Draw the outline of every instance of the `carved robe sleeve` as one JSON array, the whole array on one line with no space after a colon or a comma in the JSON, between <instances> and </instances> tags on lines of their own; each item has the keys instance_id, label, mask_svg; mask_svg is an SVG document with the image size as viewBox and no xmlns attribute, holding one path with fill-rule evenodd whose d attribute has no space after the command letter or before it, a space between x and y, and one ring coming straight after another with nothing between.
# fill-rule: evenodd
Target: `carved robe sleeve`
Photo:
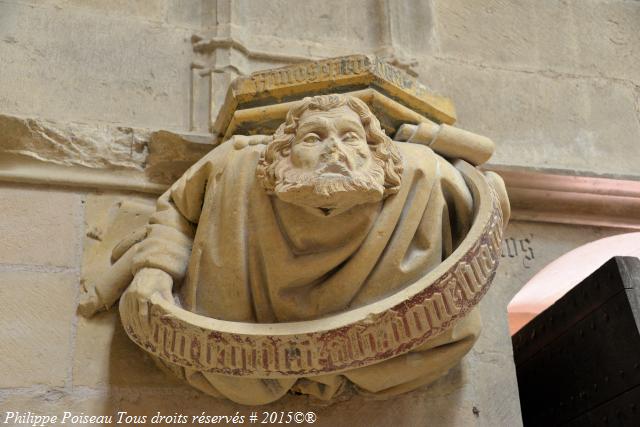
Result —
<instances>
[{"instance_id":1,"label":"carved robe sleeve","mask_svg":"<svg viewBox=\"0 0 640 427\"><path fill-rule=\"evenodd\" d=\"M132 270L134 274L142 268L155 268L163 270L172 276L175 281L181 281L186 273L197 223L200 215L208 179L213 166L206 156L193 166L167 191L158 199L155 212L151 217L147 226L147 237L137 245L136 252L133 258Z\"/></svg>"},{"instance_id":2,"label":"carved robe sleeve","mask_svg":"<svg viewBox=\"0 0 640 427\"><path fill-rule=\"evenodd\" d=\"M473 198L460 172L449 162L438 156L438 166L440 173L440 181L439 183L444 201L442 239L443 259L450 255L459 245L465 237L471 227L473 220Z\"/></svg>"}]
</instances>

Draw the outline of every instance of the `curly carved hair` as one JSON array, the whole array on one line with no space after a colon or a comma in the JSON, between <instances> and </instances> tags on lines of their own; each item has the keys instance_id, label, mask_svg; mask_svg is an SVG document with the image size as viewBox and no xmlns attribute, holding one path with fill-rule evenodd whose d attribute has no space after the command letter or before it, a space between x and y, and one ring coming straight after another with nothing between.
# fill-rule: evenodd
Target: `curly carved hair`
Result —
<instances>
[{"instance_id":1,"label":"curly carved hair","mask_svg":"<svg viewBox=\"0 0 640 427\"><path fill-rule=\"evenodd\" d=\"M277 163L290 154L291 145L294 140L300 118L306 110L327 111L346 105L359 116L365 131L367 141L372 152L373 157L382 167L385 173L384 190L384 196L397 193L401 183L401 177L403 170L402 160L398 149L392 141L381 128L379 121L363 101L353 96L334 94L303 98L301 102L289 110L285 122L278 127L260 160L257 168L256 175L268 193L273 194L277 181L275 172Z\"/></svg>"}]
</instances>

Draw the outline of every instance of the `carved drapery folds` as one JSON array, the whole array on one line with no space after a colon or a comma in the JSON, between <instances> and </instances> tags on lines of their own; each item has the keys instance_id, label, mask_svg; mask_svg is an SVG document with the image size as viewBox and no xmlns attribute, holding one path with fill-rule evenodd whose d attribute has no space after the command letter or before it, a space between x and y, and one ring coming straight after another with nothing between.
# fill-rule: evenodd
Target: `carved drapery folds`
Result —
<instances>
[{"instance_id":1,"label":"carved drapery folds","mask_svg":"<svg viewBox=\"0 0 640 427\"><path fill-rule=\"evenodd\" d=\"M127 265L136 277L120 300L121 319L131 339L173 372L206 393L250 405L275 401L290 390L328 400L347 390L381 396L397 394L433 381L455 365L476 341L480 326L476 305L488 289L497 268L503 227L509 217L509 205L501 178L494 174L482 174L475 166L489 159L494 147L489 139L452 127L456 115L449 100L433 95L411 76L374 57L357 55L294 65L238 78L232 83L212 129L218 145L185 173L160 199L146 226L116 246L112 260L118 271L118 284L103 280L83 302L87 313L113 304L128 281Z\"/></svg>"},{"instance_id":2,"label":"carved drapery folds","mask_svg":"<svg viewBox=\"0 0 640 427\"><path fill-rule=\"evenodd\" d=\"M157 296L151 298L149 316L142 318L138 315L137 305L130 295L125 295L120 306L123 324L131 339L148 352L170 363L203 371L240 377L271 378L333 374L379 362L407 352L418 347L451 327L473 309L489 288L498 264L502 239L503 217L497 196L482 180L481 175L465 163L464 167L474 185L478 185L476 196L484 198L475 226L469 234L471 238L454 254L419 282L397 294L369 306L317 321L274 324L242 324L195 316Z\"/></svg>"}]
</instances>

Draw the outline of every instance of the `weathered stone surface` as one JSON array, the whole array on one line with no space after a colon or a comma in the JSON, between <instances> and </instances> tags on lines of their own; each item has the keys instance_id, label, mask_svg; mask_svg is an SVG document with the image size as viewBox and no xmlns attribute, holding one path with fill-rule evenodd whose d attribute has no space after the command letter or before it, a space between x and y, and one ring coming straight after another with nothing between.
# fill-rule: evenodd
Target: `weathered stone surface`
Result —
<instances>
[{"instance_id":1,"label":"weathered stone surface","mask_svg":"<svg viewBox=\"0 0 640 427\"><path fill-rule=\"evenodd\" d=\"M233 135L273 134L276 128L285 118L286 112L293 107L293 101L306 97L334 93L350 93L366 102L375 112L380 123L387 133L391 135L404 123L419 123L429 119L449 124L455 122L455 110L448 99L430 92L422 83L376 56L362 55L352 55L317 61L310 61L286 67L265 70L235 79L229 86L225 100L213 122L211 130L221 142Z\"/></svg>"},{"instance_id":2,"label":"weathered stone surface","mask_svg":"<svg viewBox=\"0 0 640 427\"><path fill-rule=\"evenodd\" d=\"M145 353L129 340L121 325L117 311L114 309L87 319L83 317L78 318L73 366L73 385L97 388L142 386L147 387L171 387L180 383L156 367L153 361Z\"/></svg>"},{"instance_id":3,"label":"weathered stone surface","mask_svg":"<svg viewBox=\"0 0 640 427\"><path fill-rule=\"evenodd\" d=\"M503 353L499 352L487 353L477 353L474 348L468 356L469 376L474 378L473 385L476 395L475 406L477 410L476 420L483 426L505 426L514 427L522 425L518 388L513 357L511 351ZM506 339L503 349L507 349L506 344L510 344L510 339Z\"/></svg>"},{"instance_id":4,"label":"weathered stone surface","mask_svg":"<svg viewBox=\"0 0 640 427\"><path fill-rule=\"evenodd\" d=\"M148 145L149 154L146 160L145 174L151 181L166 184L170 184L176 181L186 170L207 153L213 149L212 141L213 137L193 135L180 135L165 131L152 132Z\"/></svg>"},{"instance_id":5,"label":"weathered stone surface","mask_svg":"<svg viewBox=\"0 0 640 427\"><path fill-rule=\"evenodd\" d=\"M81 287L82 291L79 303L78 312L88 317L97 311L110 308L117 300L119 294L116 290L104 286L105 281L115 281L120 284L120 292L127 286L132 277L129 266L121 268L120 264L113 265L113 250L124 238L131 237L131 233L144 233L144 228L150 215L153 211L155 203L153 196L148 197L128 195L114 193L104 194L96 193L87 195L85 206L85 232L83 246L83 254L81 276ZM114 273L118 278L113 278Z\"/></svg>"},{"instance_id":6,"label":"weathered stone surface","mask_svg":"<svg viewBox=\"0 0 640 427\"><path fill-rule=\"evenodd\" d=\"M637 23L640 18L640 6L635 2L574 1L506 2L495 0L471 4L462 0L446 1L438 0L434 2L436 29L440 53L443 57L493 68L506 68L531 72L566 73L631 80L638 84L640 80L640 36L637 31Z\"/></svg>"},{"instance_id":7,"label":"weathered stone surface","mask_svg":"<svg viewBox=\"0 0 640 427\"><path fill-rule=\"evenodd\" d=\"M434 381L454 366L472 347L481 324L475 307L487 290L497 266L503 227L508 220L508 201L499 177L494 186L473 165L463 162L455 166L418 143L392 141L382 130L374 110L356 96L332 94L305 98L299 105L285 106L286 116L272 138L237 136L212 151L161 196L143 236L121 253L123 260L132 252L124 277L131 271L136 275L119 302L122 322L130 338L202 391L251 406L275 402L290 390L331 400L339 394L341 384L356 386L381 397L390 397ZM380 71L367 57L333 59L303 65L319 71L336 64L343 73L357 60ZM385 65L382 70L410 94L425 90L396 69ZM424 142L474 140L480 137L443 128ZM108 288L120 295L127 280L115 280ZM239 88L251 86L251 80L241 79L229 91L244 94ZM316 375L325 375L334 386L314 384ZM261 98L275 92L255 86ZM405 246L407 241L426 241L430 244ZM265 100L275 108L281 108L277 98ZM327 227L341 235L327 239ZM427 193L424 199L411 196L415 192ZM266 387L264 379L274 379L273 386ZM173 283L182 283L174 296ZM113 255L114 268L122 259ZM449 208L455 213L442 219ZM256 270L254 259L262 259Z\"/></svg>"},{"instance_id":8,"label":"weathered stone surface","mask_svg":"<svg viewBox=\"0 0 640 427\"><path fill-rule=\"evenodd\" d=\"M19 182L39 182L49 169L52 182L55 176L59 176L58 181L71 184L92 186L92 180L117 189L127 182L131 186L160 194L166 186L182 175L186 169L212 149L213 137L205 134L178 134L167 131L156 131L98 124L64 123L5 115L0 114L0 167L4 166L3 178Z\"/></svg>"},{"instance_id":9,"label":"weathered stone surface","mask_svg":"<svg viewBox=\"0 0 640 427\"><path fill-rule=\"evenodd\" d=\"M571 3L573 7L573 19L575 27L575 38L579 41L576 53L578 68L590 74L600 75L633 81L636 86L640 85L640 32L637 25L640 20L640 4L636 2L613 2L593 1L586 4L578 0Z\"/></svg>"},{"instance_id":10,"label":"weathered stone surface","mask_svg":"<svg viewBox=\"0 0 640 427\"><path fill-rule=\"evenodd\" d=\"M567 2L546 1L537 3L529 2L503 2L496 0L472 4L457 0L451 1L443 1L435 0L434 5L435 21L440 53L443 57L487 66L534 70L544 69L571 70L575 65L578 40L575 34L575 26L572 3ZM588 7L588 2L582 2L580 7Z\"/></svg>"},{"instance_id":11,"label":"weathered stone surface","mask_svg":"<svg viewBox=\"0 0 640 427\"><path fill-rule=\"evenodd\" d=\"M487 426L491 424L483 423L482 419L474 414L474 407L479 406L479 398L472 390L471 381L467 367L461 374L462 384L466 386L451 390L444 394L432 392L447 386L441 382L435 383L432 387L394 398L384 403L359 398L339 404L334 408L307 408L317 413L318 421L315 425L326 426L347 425L357 427L364 427L373 425L413 426L427 424L437 426Z\"/></svg>"},{"instance_id":12,"label":"weathered stone surface","mask_svg":"<svg viewBox=\"0 0 640 427\"><path fill-rule=\"evenodd\" d=\"M66 124L4 115L0 115L0 135L1 140L0 155L4 153L25 156L46 162L67 166L79 166L102 169L123 169L142 170L147 154L148 131L104 125Z\"/></svg>"},{"instance_id":13,"label":"weathered stone surface","mask_svg":"<svg viewBox=\"0 0 640 427\"><path fill-rule=\"evenodd\" d=\"M188 91L190 74L189 63L191 59L190 30L169 27L135 17L135 13L152 16L151 20L157 20L156 2L120 2L125 9L121 12L105 14L100 9L113 9L109 2L95 2L85 8L63 7L54 3L31 5L14 2L0 4L0 55L3 59L0 65L0 112L62 121L110 123L155 128L188 128Z\"/></svg>"},{"instance_id":14,"label":"weathered stone surface","mask_svg":"<svg viewBox=\"0 0 640 427\"><path fill-rule=\"evenodd\" d=\"M578 169L593 173L638 176L638 118L640 113L638 2L589 0L519 2L439 0L334 2L301 4L294 0L271 2L258 8L252 1L156 1L4 0L0 7L0 113L58 120L54 128L65 130L68 122L111 123L137 128L186 130L189 125L188 100L192 32L231 38L247 47L245 51L225 46L209 57L205 67L218 68L214 76L214 110L235 71L246 73L288 63L287 55L300 58L376 52L383 46L401 45L409 57L418 57L421 81L454 100L463 127L492 137L498 145L499 164ZM508 395L513 392L509 361L501 356L511 349L505 327L503 306L534 273L561 254L585 242L620 231L594 228L513 223L509 229L517 247L504 257L493 287L482 306L484 331L468 363L427 392L422 389L383 404L358 398L326 408L298 399L286 400L273 409L317 409L320 422L335 425L519 425L518 402ZM99 369L93 373L102 379L93 386L76 386L74 391L55 389L0 390L0 409L45 412L71 410L98 414L121 410L152 414L157 410L248 414L246 408L212 399L187 387L166 388L151 386L108 385L109 375ZM61 192L53 192L51 204L37 202L37 210L20 210L14 215L12 205L2 204L2 211L0 257L3 262L67 264L71 252L60 243L73 231L63 224L51 233L38 231L44 221L43 214L56 200L77 203L77 196L59 198ZM208 77L196 77L204 103L195 128L207 129ZM103 324L82 326L101 335L95 346L105 345L111 330L105 317ZM116 173L119 179L134 182L134 173L148 184L141 163L128 173ZM78 173L75 183L98 187L105 182ZM14 193L10 199L28 205L27 198L44 198L41 192L24 191L22 202ZM33 182L52 182L52 168L45 168ZM59 174L68 177L84 167L60 167ZM15 170L13 163L1 162L0 173ZM113 159L106 149L104 165L110 169ZM125 144L116 149L115 157L127 152ZM7 144L0 132L0 150ZM23 359L33 364L33 353ZM47 323L63 322L53 316ZM295 20L287 11L296 10ZM531 246L536 257L525 250ZM104 370L106 361L97 364Z\"/></svg>"},{"instance_id":15,"label":"weathered stone surface","mask_svg":"<svg viewBox=\"0 0 640 427\"><path fill-rule=\"evenodd\" d=\"M124 17L134 17L139 19L156 23L162 23L165 19L165 1L159 1L151 2L144 0L117 0L113 1L101 0L48 0L51 4L68 9L78 9L87 12L99 14L106 16L113 15Z\"/></svg>"},{"instance_id":16,"label":"weathered stone surface","mask_svg":"<svg viewBox=\"0 0 640 427\"><path fill-rule=\"evenodd\" d=\"M75 272L51 273L20 271L0 271L0 300L3 308L0 312L0 388L27 387L38 385L57 387L65 385L68 380L71 356L73 321L77 288L77 277Z\"/></svg>"},{"instance_id":17,"label":"weathered stone surface","mask_svg":"<svg viewBox=\"0 0 640 427\"><path fill-rule=\"evenodd\" d=\"M381 10L380 19L380 39L381 46L379 56L386 50L391 54L391 64L398 66L402 64L394 64L393 57L398 61L407 65L409 70L415 71L419 61L417 56L434 55L438 46L434 12L434 2L421 0L387 0L378 4ZM429 76L422 76L421 80L428 85Z\"/></svg>"},{"instance_id":18,"label":"weathered stone surface","mask_svg":"<svg viewBox=\"0 0 640 427\"><path fill-rule=\"evenodd\" d=\"M9 264L29 264L62 267L76 267L78 262L80 228L82 223L81 216L81 195L61 190L37 189L24 186L4 186L0 191L0 204L2 215L0 223L0 233L2 240L0 247L0 263Z\"/></svg>"},{"instance_id":19,"label":"weathered stone surface","mask_svg":"<svg viewBox=\"0 0 640 427\"><path fill-rule=\"evenodd\" d=\"M419 67L421 74L429 75L434 89L451 97L458 111L460 127L488 136L496 143L496 154L491 160L491 164L530 167L542 167L640 177L638 162L640 158L640 122L637 111L636 91L626 83L597 78L560 77L536 73L520 73L435 60Z\"/></svg>"},{"instance_id":20,"label":"weathered stone surface","mask_svg":"<svg viewBox=\"0 0 640 427\"><path fill-rule=\"evenodd\" d=\"M243 0L231 3L234 20L233 24L238 25L234 30L249 39L256 50L273 51L275 46L292 54L297 54L308 57L327 57L344 55L359 51L371 52L376 46L383 12L380 6L368 0L359 0L348 2L333 0L317 3L301 3L294 0L276 0L270 2L269 7L257 9L251 1ZM352 45L344 46L344 40L350 40ZM295 8L296 13L284 13Z\"/></svg>"},{"instance_id":21,"label":"weathered stone surface","mask_svg":"<svg viewBox=\"0 0 640 427\"><path fill-rule=\"evenodd\" d=\"M109 399L108 395L97 396L93 393L89 394L84 390L72 394L60 389L38 389L27 393L5 393L0 399L1 420L8 425L19 426L31 426L34 422L35 418L29 423L15 421L16 413L24 416L30 412L35 416L48 417L53 416L58 417L55 424L40 417L42 425L52 425L60 424L65 412L73 412L89 414L98 414L103 413ZM65 424L72 425L70 420L65 420ZM76 423L76 425L88 425L86 424ZM90 425L105 425L94 423Z\"/></svg>"},{"instance_id":22,"label":"weathered stone surface","mask_svg":"<svg viewBox=\"0 0 640 427\"><path fill-rule=\"evenodd\" d=\"M183 1L185 0L166 0L166 20L167 24L196 30L200 30L203 26L215 21L216 17L215 8L215 3L205 2L197 0Z\"/></svg>"}]
</instances>

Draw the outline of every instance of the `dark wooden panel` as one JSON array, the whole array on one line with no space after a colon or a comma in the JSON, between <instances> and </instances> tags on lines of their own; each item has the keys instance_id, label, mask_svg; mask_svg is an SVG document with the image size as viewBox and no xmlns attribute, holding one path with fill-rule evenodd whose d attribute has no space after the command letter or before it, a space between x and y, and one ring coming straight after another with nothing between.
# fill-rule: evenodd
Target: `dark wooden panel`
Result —
<instances>
[{"instance_id":1,"label":"dark wooden panel","mask_svg":"<svg viewBox=\"0 0 640 427\"><path fill-rule=\"evenodd\" d=\"M603 303L623 289L622 281L616 260L612 258L589 276L579 285L575 287L553 305L531 321L513 337L514 356L517 365L522 363L559 336L574 326L577 321L586 316Z\"/></svg>"},{"instance_id":2,"label":"dark wooden panel","mask_svg":"<svg viewBox=\"0 0 640 427\"><path fill-rule=\"evenodd\" d=\"M527 325L513 337L514 349L523 417L526 426L592 425L599 410L609 420L609 412L626 415L625 422L630 422L633 413L629 407L623 413L618 400L636 395L633 389L640 386L640 309L640 260L633 258L613 258ZM585 424L574 424L582 419Z\"/></svg>"},{"instance_id":3,"label":"dark wooden panel","mask_svg":"<svg viewBox=\"0 0 640 427\"><path fill-rule=\"evenodd\" d=\"M640 386L636 386L631 390L626 392L614 399L596 408L592 411L585 413L565 426L569 427L602 426L614 427L640 426Z\"/></svg>"}]
</instances>

